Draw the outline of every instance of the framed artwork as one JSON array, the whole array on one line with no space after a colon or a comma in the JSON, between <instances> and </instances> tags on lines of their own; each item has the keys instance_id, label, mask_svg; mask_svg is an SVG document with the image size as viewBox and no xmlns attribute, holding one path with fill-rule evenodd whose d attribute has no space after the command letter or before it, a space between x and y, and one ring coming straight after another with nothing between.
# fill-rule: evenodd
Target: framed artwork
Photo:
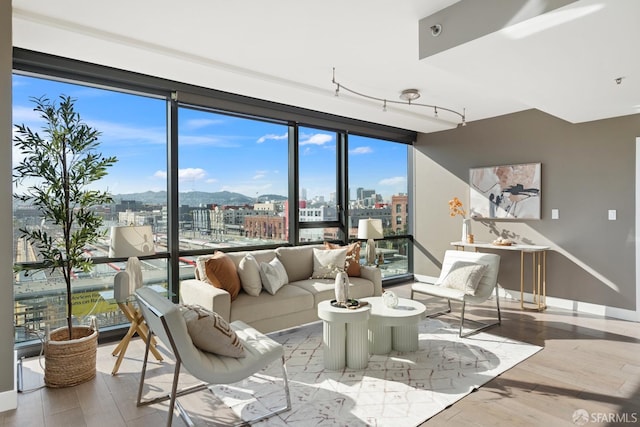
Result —
<instances>
[{"instance_id":1,"label":"framed artwork","mask_svg":"<svg viewBox=\"0 0 640 427\"><path fill-rule=\"evenodd\" d=\"M540 219L541 171L541 163L522 164L475 168L470 169L470 215L475 218L502 219Z\"/></svg>"}]
</instances>

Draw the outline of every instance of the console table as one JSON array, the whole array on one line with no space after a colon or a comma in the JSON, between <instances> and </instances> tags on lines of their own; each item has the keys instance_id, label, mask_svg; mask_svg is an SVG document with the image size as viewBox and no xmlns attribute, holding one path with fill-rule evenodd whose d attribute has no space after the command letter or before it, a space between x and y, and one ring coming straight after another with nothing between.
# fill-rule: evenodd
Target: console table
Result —
<instances>
[{"instance_id":1,"label":"console table","mask_svg":"<svg viewBox=\"0 0 640 427\"><path fill-rule=\"evenodd\" d=\"M548 246L517 244L506 246L489 243L468 243L460 241L450 243L459 250L463 250L466 248L472 248L476 251L483 249L499 250L516 251L520 251L520 290L521 294L520 301L522 310L529 310L542 311L546 309L546 252L549 248ZM524 297L525 278L524 274L525 254L532 254L532 284L533 306L525 306Z\"/></svg>"}]
</instances>

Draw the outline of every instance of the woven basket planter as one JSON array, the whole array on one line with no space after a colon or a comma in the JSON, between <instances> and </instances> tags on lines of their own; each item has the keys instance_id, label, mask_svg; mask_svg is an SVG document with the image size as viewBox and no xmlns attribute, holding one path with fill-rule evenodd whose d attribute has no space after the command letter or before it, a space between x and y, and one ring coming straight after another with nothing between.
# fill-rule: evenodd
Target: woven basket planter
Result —
<instances>
[{"instance_id":1,"label":"woven basket planter","mask_svg":"<svg viewBox=\"0 0 640 427\"><path fill-rule=\"evenodd\" d=\"M72 330L72 339L68 340L68 328L64 327L56 329L49 334L49 338L45 343L45 368L44 379L46 386L54 388L70 387L85 382L94 378L96 374L96 360L98 331L88 326L74 326Z\"/></svg>"}]
</instances>

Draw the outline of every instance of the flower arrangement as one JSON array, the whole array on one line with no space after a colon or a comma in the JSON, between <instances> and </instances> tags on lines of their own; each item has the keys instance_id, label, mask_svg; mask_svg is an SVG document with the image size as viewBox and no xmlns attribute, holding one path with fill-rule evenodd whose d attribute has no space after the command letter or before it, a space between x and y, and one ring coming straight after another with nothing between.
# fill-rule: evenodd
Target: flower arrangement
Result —
<instances>
[{"instance_id":1,"label":"flower arrangement","mask_svg":"<svg viewBox=\"0 0 640 427\"><path fill-rule=\"evenodd\" d=\"M453 199L448 202L451 217L454 217L458 215L463 216L461 217L466 218L466 211L464 210L462 202L456 197L453 198Z\"/></svg>"}]
</instances>

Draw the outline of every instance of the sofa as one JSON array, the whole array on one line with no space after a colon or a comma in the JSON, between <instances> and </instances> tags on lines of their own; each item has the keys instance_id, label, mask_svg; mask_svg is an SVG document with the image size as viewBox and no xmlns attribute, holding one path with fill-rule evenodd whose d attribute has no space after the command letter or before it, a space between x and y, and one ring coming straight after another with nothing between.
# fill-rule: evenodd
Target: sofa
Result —
<instances>
[{"instance_id":1,"label":"sofa","mask_svg":"<svg viewBox=\"0 0 640 427\"><path fill-rule=\"evenodd\" d=\"M180 291L180 302L188 305L199 305L220 315L229 322L240 320L264 333L280 330L319 320L317 313L317 307L320 302L335 299L335 279L331 277L317 277L318 256L328 252L328 244L303 246L281 247L274 249L225 253L217 252L213 255L198 258L195 269L195 279L181 280ZM382 292L381 272L377 267L352 264L359 261L359 243L349 246L358 245L355 259L346 267L349 274L349 298L355 299L373 296L380 296ZM286 273L286 283L274 291L265 285L264 271L273 271L267 269L271 264L283 266ZM211 257L218 257L218 261L223 259L228 265L224 275L211 278L208 267ZM235 282L237 274L241 289L231 288L228 284ZM330 246L339 252L346 252L348 247ZM352 267L359 269L359 276L355 277L351 275ZM260 279L256 279L256 264L261 268ZM246 265L252 266L249 270Z\"/></svg>"}]
</instances>

